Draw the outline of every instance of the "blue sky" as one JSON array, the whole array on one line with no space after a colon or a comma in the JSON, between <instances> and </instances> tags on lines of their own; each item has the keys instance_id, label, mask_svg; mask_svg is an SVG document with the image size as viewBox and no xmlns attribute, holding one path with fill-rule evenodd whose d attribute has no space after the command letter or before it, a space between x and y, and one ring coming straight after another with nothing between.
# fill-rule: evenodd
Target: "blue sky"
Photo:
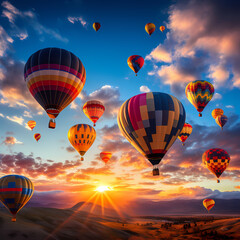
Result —
<instances>
[{"instance_id":1,"label":"blue sky","mask_svg":"<svg viewBox=\"0 0 240 240\"><path fill-rule=\"evenodd\" d=\"M240 175L240 166L237 162L239 149L235 144L239 139L238 135L231 139L231 133L239 133L239 94L240 82L239 53L240 35L238 29L240 20L237 11L239 4L233 1L228 5L228 1L148 1L121 1L117 3L112 1L33 1L3 1L0 7L0 103L1 157L8 156L8 161L13 162L19 159L25 159L33 164L16 167L1 165L2 175L12 172L24 174L34 179L39 192L49 189L42 187L43 181L48 181L49 187L53 180L61 183L66 178L69 185L76 186L76 181L80 181L79 191L86 186L103 183L117 184L118 178L129 179L120 183L128 189L136 189L136 184L147 192L145 197L155 199L168 196L168 190L193 188L204 193L204 189L238 192L239 181L235 179ZM179 167L174 170L167 170L161 177L161 181L155 181L152 186L144 185L147 181L153 181L150 175L151 167L122 137L117 127L117 112L122 103L131 97L142 92L141 89L165 92L176 96L183 104L187 113L187 121L193 125L193 134L187 141L187 146L183 151L180 141L176 141L163 164ZM23 76L23 67L30 55L44 47L59 47L70 51L80 58L86 70L86 83L81 94L72 104L62 111L56 120L57 126L55 130L47 129L48 117L28 92ZM78 123L92 124L82 111L82 106L87 100L96 98L103 101L107 110L97 124L97 139L86 155L84 163L80 165L75 164L79 157L77 152L71 150L67 135L69 128ZM216 186L214 177L201 164L201 154L210 147L221 147L232 152L232 171L235 171L235 177L231 173L230 169L221 186ZM203 112L203 117L199 118L196 110L187 100L184 91L187 83L196 79L204 79L214 84L216 95ZM230 119L222 133L210 114L215 107L221 107ZM135 54L140 55L145 59L145 64L136 77L127 64L128 57ZM104 166L98 156L101 150L113 150L113 162L108 166ZM156 25L156 31L149 37L144 28L149 21ZM26 129L24 123L33 118L38 123L33 132ZM147 195L152 188L158 191L165 188L166 194L161 196L160 192L155 195ZM95 21L101 23L101 29L96 33L91 26ZM37 131L43 136L37 144L34 140L33 135ZM65 160L72 161L72 167L66 168ZM53 176L48 173L49 169L60 173ZM160 25L167 26L163 34L159 29ZM185 162L194 168L182 169ZM186 191L181 191L183 197L187 197ZM198 162L194 167L194 160L197 156ZM205 136L214 137L206 141ZM54 163L63 163L56 167ZM66 186L64 191L71 191ZM204 177L198 176L200 171ZM230 139L225 142L225 136ZM221 18L224 12L225 19ZM45 162L49 165L42 166ZM212 184L207 184L209 180Z\"/></svg>"}]
</instances>

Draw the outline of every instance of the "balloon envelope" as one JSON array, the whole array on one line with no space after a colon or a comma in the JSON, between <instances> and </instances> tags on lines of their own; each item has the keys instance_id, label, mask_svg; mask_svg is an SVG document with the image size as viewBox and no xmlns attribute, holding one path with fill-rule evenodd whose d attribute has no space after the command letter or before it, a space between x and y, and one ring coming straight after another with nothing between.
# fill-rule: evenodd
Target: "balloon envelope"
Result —
<instances>
[{"instance_id":1,"label":"balloon envelope","mask_svg":"<svg viewBox=\"0 0 240 240\"><path fill-rule=\"evenodd\" d=\"M212 98L214 94L214 88L212 84L206 81L202 80L195 80L197 81L190 82L187 86L185 90L185 93L188 99L192 105L196 108L199 113L199 116L202 116L201 113L206 106Z\"/></svg>"},{"instance_id":2,"label":"balloon envelope","mask_svg":"<svg viewBox=\"0 0 240 240\"><path fill-rule=\"evenodd\" d=\"M93 27L96 32L100 29L101 25L99 22L95 22L94 24L93 22Z\"/></svg>"},{"instance_id":3,"label":"balloon envelope","mask_svg":"<svg viewBox=\"0 0 240 240\"><path fill-rule=\"evenodd\" d=\"M215 120L217 116L222 115L223 115L224 111L222 109L218 108L217 108L212 111L212 116Z\"/></svg>"},{"instance_id":4,"label":"balloon envelope","mask_svg":"<svg viewBox=\"0 0 240 240\"><path fill-rule=\"evenodd\" d=\"M133 55L129 57L127 61L128 65L136 74L137 76L137 72L141 69L144 64L144 60L141 56L137 55Z\"/></svg>"},{"instance_id":5,"label":"balloon envelope","mask_svg":"<svg viewBox=\"0 0 240 240\"><path fill-rule=\"evenodd\" d=\"M41 136L41 134L37 133L33 135L35 136L34 137L37 142L40 140Z\"/></svg>"},{"instance_id":6,"label":"balloon envelope","mask_svg":"<svg viewBox=\"0 0 240 240\"><path fill-rule=\"evenodd\" d=\"M111 159L112 155L112 153L110 152L101 152L100 154L100 158L106 163Z\"/></svg>"},{"instance_id":7,"label":"balloon envelope","mask_svg":"<svg viewBox=\"0 0 240 240\"><path fill-rule=\"evenodd\" d=\"M160 30L162 33L165 29L165 26L160 26Z\"/></svg>"},{"instance_id":8,"label":"balloon envelope","mask_svg":"<svg viewBox=\"0 0 240 240\"><path fill-rule=\"evenodd\" d=\"M151 37L152 34L155 30L155 25L152 23L147 23L145 26L145 30Z\"/></svg>"},{"instance_id":9,"label":"balloon envelope","mask_svg":"<svg viewBox=\"0 0 240 240\"><path fill-rule=\"evenodd\" d=\"M68 132L68 137L69 141L72 145L79 153L82 156L81 160L83 160L83 157L84 155L91 146L95 140L96 136L96 132L94 128L89 125L85 124L78 124L71 127Z\"/></svg>"},{"instance_id":10,"label":"balloon envelope","mask_svg":"<svg viewBox=\"0 0 240 240\"><path fill-rule=\"evenodd\" d=\"M36 122L34 120L30 120L30 122L29 120L27 124L30 129L33 130L36 125Z\"/></svg>"},{"instance_id":11,"label":"balloon envelope","mask_svg":"<svg viewBox=\"0 0 240 240\"><path fill-rule=\"evenodd\" d=\"M185 120L185 110L181 102L175 97L165 93L157 92L150 92L137 95L127 100L120 108L118 115L118 125L124 137L143 155L150 161L152 165L157 165L161 160L172 145L182 130Z\"/></svg>"},{"instance_id":12,"label":"balloon envelope","mask_svg":"<svg viewBox=\"0 0 240 240\"><path fill-rule=\"evenodd\" d=\"M204 199L203 201L203 205L208 211L212 208L214 207L215 203L216 202L212 199Z\"/></svg>"},{"instance_id":13,"label":"balloon envelope","mask_svg":"<svg viewBox=\"0 0 240 240\"><path fill-rule=\"evenodd\" d=\"M219 178L224 171L228 166L230 161L230 157L228 153L225 150L217 148L206 150L202 156L202 160L204 165L218 178Z\"/></svg>"},{"instance_id":14,"label":"balloon envelope","mask_svg":"<svg viewBox=\"0 0 240 240\"><path fill-rule=\"evenodd\" d=\"M215 120L217 124L221 127L222 130L223 128L223 126L227 123L228 119L227 116L223 115L220 115L216 117Z\"/></svg>"},{"instance_id":15,"label":"balloon envelope","mask_svg":"<svg viewBox=\"0 0 240 240\"><path fill-rule=\"evenodd\" d=\"M97 100L91 100L86 102L83 107L83 111L88 118L94 123L94 127L95 125L95 124L98 120L103 114L105 110L103 103Z\"/></svg>"},{"instance_id":16,"label":"balloon envelope","mask_svg":"<svg viewBox=\"0 0 240 240\"><path fill-rule=\"evenodd\" d=\"M178 137L180 141L184 144L184 143L188 137L189 137L192 132L192 127L189 123L185 123L181 132Z\"/></svg>"},{"instance_id":17,"label":"balloon envelope","mask_svg":"<svg viewBox=\"0 0 240 240\"><path fill-rule=\"evenodd\" d=\"M30 57L25 65L24 71L24 75L27 86L29 90L32 95L36 100L45 110L50 118L56 118L60 112L70 104L78 95L81 91L85 83L86 75L85 69L82 63L79 58L72 53L63 49L57 48L46 48L38 51L30 56Z\"/></svg>"},{"instance_id":18,"label":"balloon envelope","mask_svg":"<svg viewBox=\"0 0 240 240\"><path fill-rule=\"evenodd\" d=\"M13 217L12 221L16 221L16 215L21 208L29 201L32 196L34 191L34 187L32 182L31 181L31 180L26 177L19 175L8 175L1 178L0 179L0 200L13 216Z\"/></svg>"}]
</instances>

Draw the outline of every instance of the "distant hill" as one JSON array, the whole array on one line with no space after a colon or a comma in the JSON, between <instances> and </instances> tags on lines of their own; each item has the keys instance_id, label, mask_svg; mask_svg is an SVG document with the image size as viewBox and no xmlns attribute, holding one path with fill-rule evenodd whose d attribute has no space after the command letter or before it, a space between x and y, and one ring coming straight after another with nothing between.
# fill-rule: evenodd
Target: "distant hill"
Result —
<instances>
[{"instance_id":1,"label":"distant hill","mask_svg":"<svg viewBox=\"0 0 240 240\"><path fill-rule=\"evenodd\" d=\"M161 201L155 202L147 200L137 201L132 204L131 205L130 213L128 214L135 215L139 215L144 216L149 215L153 216L166 215L182 215L205 214L206 210L202 204L202 200L197 200L183 200ZM232 215L240 215L240 199L228 199L230 200L222 199L215 199L215 206L211 209L210 214Z\"/></svg>"}]
</instances>

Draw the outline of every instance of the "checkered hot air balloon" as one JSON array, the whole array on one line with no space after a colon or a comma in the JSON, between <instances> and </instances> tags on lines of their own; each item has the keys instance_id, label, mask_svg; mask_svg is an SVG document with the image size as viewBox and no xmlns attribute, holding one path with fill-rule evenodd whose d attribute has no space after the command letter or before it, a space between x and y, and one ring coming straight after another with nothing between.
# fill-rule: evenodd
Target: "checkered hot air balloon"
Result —
<instances>
[{"instance_id":1,"label":"checkered hot air balloon","mask_svg":"<svg viewBox=\"0 0 240 240\"><path fill-rule=\"evenodd\" d=\"M145 30L151 37L152 34L155 30L155 25L152 23L147 23L145 26Z\"/></svg>"},{"instance_id":2,"label":"checkered hot air balloon","mask_svg":"<svg viewBox=\"0 0 240 240\"><path fill-rule=\"evenodd\" d=\"M25 65L24 71L24 75L27 86L29 90L32 95L36 100L44 109L47 113L50 118L54 120L64 108L66 108L78 95L81 91L85 83L86 78L86 74L85 69L82 63L79 58L72 53L66 50L58 48L46 48L38 51L30 56L30 57Z\"/></svg>"},{"instance_id":3,"label":"checkered hot air balloon","mask_svg":"<svg viewBox=\"0 0 240 240\"><path fill-rule=\"evenodd\" d=\"M97 100L89 100L91 101L87 101L83 106L83 111L88 118L94 123L94 127L96 124L96 123L98 120L103 114L105 110L103 103Z\"/></svg>"},{"instance_id":4,"label":"checkered hot air balloon","mask_svg":"<svg viewBox=\"0 0 240 240\"><path fill-rule=\"evenodd\" d=\"M203 201L203 205L207 210L208 212L214 207L215 203L216 202L212 199L204 199Z\"/></svg>"},{"instance_id":5,"label":"checkered hot air balloon","mask_svg":"<svg viewBox=\"0 0 240 240\"><path fill-rule=\"evenodd\" d=\"M159 175L159 171L156 165L158 165L162 159L179 135L185 122L185 110L181 102L175 97L165 93L157 92L150 92L137 95L127 100L120 108L118 115L118 126L123 135L139 152L147 158L154 167L153 175Z\"/></svg>"},{"instance_id":6,"label":"checkered hot air balloon","mask_svg":"<svg viewBox=\"0 0 240 240\"><path fill-rule=\"evenodd\" d=\"M15 222L16 220L16 215L25 204L30 200L32 196L34 191L34 187L32 182L31 181L31 180L24 176L18 175L8 175L1 178L0 179L0 199L3 204L10 212L13 216L12 221Z\"/></svg>"},{"instance_id":7,"label":"checkered hot air balloon","mask_svg":"<svg viewBox=\"0 0 240 240\"><path fill-rule=\"evenodd\" d=\"M85 124L78 124L71 127L68 132L68 137L69 141L72 145L79 153L82 157L81 156L81 161L85 160L84 159L83 157L87 151L91 146L95 140L96 138L96 132L94 128L89 125Z\"/></svg>"},{"instance_id":8,"label":"checkered hot air balloon","mask_svg":"<svg viewBox=\"0 0 240 240\"><path fill-rule=\"evenodd\" d=\"M206 106L212 98L214 94L214 88L212 84L206 81L202 80L195 80L197 81L190 82L187 86L185 90L185 93L188 99L192 105L196 108L199 113L200 118L202 115L201 113Z\"/></svg>"},{"instance_id":9,"label":"checkered hot air balloon","mask_svg":"<svg viewBox=\"0 0 240 240\"><path fill-rule=\"evenodd\" d=\"M192 127L189 123L185 123L181 132L178 137L180 141L181 141L183 146L184 146L184 144L185 142L192 132Z\"/></svg>"},{"instance_id":10,"label":"checkered hot air balloon","mask_svg":"<svg viewBox=\"0 0 240 240\"><path fill-rule=\"evenodd\" d=\"M224 171L228 166L230 161L230 157L228 153L224 150L219 148L213 148L213 149L206 150L202 156L202 160L204 165L217 177L217 181L218 183L220 182L219 178Z\"/></svg>"},{"instance_id":11,"label":"checkered hot air balloon","mask_svg":"<svg viewBox=\"0 0 240 240\"><path fill-rule=\"evenodd\" d=\"M137 72L141 69L144 64L144 60L141 56L137 55L133 55L129 57L127 61L129 67L134 71L136 76L137 76Z\"/></svg>"}]
</instances>

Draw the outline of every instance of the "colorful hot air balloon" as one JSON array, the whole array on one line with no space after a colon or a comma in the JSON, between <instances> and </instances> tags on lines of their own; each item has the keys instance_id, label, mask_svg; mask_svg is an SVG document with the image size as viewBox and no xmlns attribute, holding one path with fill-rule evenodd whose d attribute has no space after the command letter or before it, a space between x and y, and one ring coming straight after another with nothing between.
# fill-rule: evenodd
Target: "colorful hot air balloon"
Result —
<instances>
[{"instance_id":1,"label":"colorful hot air balloon","mask_svg":"<svg viewBox=\"0 0 240 240\"><path fill-rule=\"evenodd\" d=\"M37 142L40 140L41 136L41 134L37 133L33 135L35 136L34 137Z\"/></svg>"},{"instance_id":2,"label":"colorful hot air balloon","mask_svg":"<svg viewBox=\"0 0 240 240\"><path fill-rule=\"evenodd\" d=\"M111 159L112 155L112 153L110 152L101 152L100 154L100 158L106 163Z\"/></svg>"},{"instance_id":3,"label":"colorful hot air balloon","mask_svg":"<svg viewBox=\"0 0 240 240\"><path fill-rule=\"evenodd\" d=\"M216 122L221 128L223 131L223 126L227 123L228 119L227 116L223 115L218 115L220 116L217 116L215 120Z\"/></svg>"},{"instance_id":4,"label":"colorful hot air balloon","mask_svg":"<svg viewBox=\"0 0 240 240\"><path fill-rule=\"evenodd\" d=\"M99 22L94 22L93 25L93 27L96 32L100 29L101 25Z\"/></svg>"},{"instance_id":5,"label":"colorful hot air balloon","mask_svg":"<svg viewBox=\"0 0 240 240\"><path fill-rule=\"evenodd\" d=\"M197 81L190 82L187 86L185 90L185 93L188 99L192 105L196 108L199 113L200 118L202 115L201 113L206 106L212 98L214 94L214 88L212 84L206 81L200 80L195 80Z\"/></svg>"},{"instance_id":6,"label":"colorful hot air balloon","mask_svg":"<svg viewBox=\"0 0 240 240\"><path fill-rule=\"evenodd\" d=\"M190 124L186 123L185 123L181 132L178 137L180 141L181 141L183 146L184 146L184 143L188 137L189 137L192 132L192 126Z\"/></svg>"},{"instance_id":7,"label":"colorful hot air balloon","mask_svg":"<svg viewBox=\"0 0 240 240\"><path fill-rule=\"evenodd\" d=\"M162 33L165 29L165 26L160 26L160 28L159 28Z\"/></svg>"},{"instance_id":8,"label":"colorful hot air balloon","mask_svg":"<svg viewBox=\"0 0 240 240\"><path fill-rule=\"evenodd\" d=\"M202 156L202 160L204 165L217 177L217 181L218 183L220 182L219 178L224 171L228 166L230 161L230 157L229 155L225 150L217 148L206 150Z\"/></svg>"},{"instance_id":9,"label":"colorful hot air balloon","mask_svg":"<svg viewBox=\"0 0 240 240\"><path fill-rule=\"evenodd\" d=\"M145 26L145 30L151 37L151 35L155 30L155 25L152 23L147 23Z\"/></svg>"},{"instance_id":10,"label":"colorful hot air balloon","mask_svg":"<svg viewBox=\"0 0 240 240\"><path fill-rule=\"evenodd\" d=\"M204 199L203 202L203 206L207 209L208 213L212 207L213 208L215 204L215 201L212 199Z\"/></svg>"},{"instance_id":11,"label":"colorful hot air balloon","mask_svg":"<svg viewBox=\"0 0 240 240\"><path fill-rule=\"evenodd\" d=\"M86 75L85 69L81 61L72 53L63 49L57 48L46 48L38 51L30 56L30 57L25 65L24 74L26 83L29 90L38 103L44 108L50 118L55 119L61 111L69 105L78 95L81 91L85 83Z\"/></svg>"},{"instance_id":12,"label":"colorful hot air balloon","mask_svg":"<svg viewBox=\"0 0 240 240\"><path fill-rule=\"evenodd\" d=\"M141 69L144 64L144 60L141 56L137 55L133 55L129 57L127 61L128 64L131 69L135 72L135 73L137 77L137 72Z\"/></svg>"},{"instance_id":13,"label":"colorful hot air balloon","mask_svg":"<svg viewBox=\"0 0 240 240\"><path fill-rule=\"evenodd\" d=\"M30 122L29 120L27 124L30 129L33 130L33 128L36 126L36 122L34 120L30 120Z\"/></svg>"},{"instance_id":14,"label":"colorful hot air balloon","mask_svg":"<svg viewBox=\"0 0 240 240\"><path fill-rule=\"evenodd\" d=\"M180 133L185 122L185 110L181 102L173 96L159 92L150 92L137 95L127 100L120 108L118 115L118 125L124 137L143 155L147 158L154 167L153 175L159 175L159 171L156 165L159 164L162 159L174 142Z\"/></svg>"},{"instance_id":15,"label":"colorful hot air balloon","mask_svg":"<svg viewBox=\"0 0 240 240\"><path fill-rule=\"evenodd\" d=\"M217 116L222 115L223 115L224 111L222 109L218 108L217 108L212 111L212 116L215 120Z\"/></svg>"},{"instance_id":16,"label":"colorful hot air balloon","mask_svg":"<svg viewBox=\"0 0 240 240\"><path fill-rule=\"evenodd\" d=\"M16 215L25 204L29 201L32 196L34 191L34 187L33 184L27 177L19 175L7 175L1 178L0 179L0 199L3 204L10 212L13 216L12 221L15 222L16 220Z\"/></svg>"},{"instance_id":17,"label":"colorful hot air balloon","mask_svg":"<svg viewBox=\"0 0 240 240\"><path fill-rule=\"evenodd\" d=\"M103 103L97 100L91 100L86 102L83 107L83 111L88 118L94 123L94 127L95 125L95 124L98 120L103 114L105 110Z\"/></svg>"},{"instance_id":18,"label":"colorful hot air balloon","mask_svg":"<svg viewBox=\"0 0 240 240\"><path fill-rule=\"evenodd\" d=\"M96 132L94 128L89 125L85 124L78 124L71 127L68 132L68 138L73 147L77 150L82 157L81 156L81 161L85 160L84 159L83 157L84 155L91 146L95 140L96 136Z\"/></svg>"}]
</instances>

